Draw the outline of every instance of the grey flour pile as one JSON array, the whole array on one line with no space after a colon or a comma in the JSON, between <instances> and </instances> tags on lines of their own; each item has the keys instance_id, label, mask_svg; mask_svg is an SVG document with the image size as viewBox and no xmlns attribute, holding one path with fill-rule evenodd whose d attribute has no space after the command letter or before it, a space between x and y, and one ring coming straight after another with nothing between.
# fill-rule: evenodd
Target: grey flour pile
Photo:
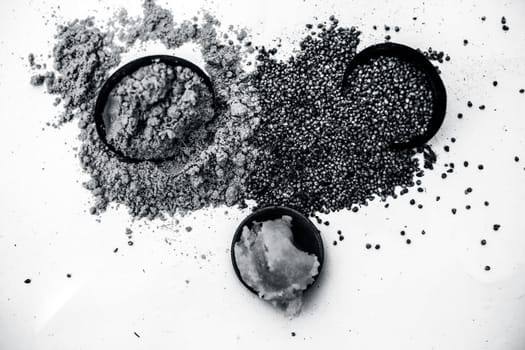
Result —
<instances>
[{"instance_id":1,"label":"grey flour pile","mask_svg":"<svg viewBox=\"0 0 525 350\"><path fill-rule=\"evenodd\" d=\"M129 76L124 77L110 93L104 112L104 120L107 141L126 156L139 159L158 159L178 156L178 163L188 163L188 153L193 153L184 150L198 150L212 136L216 126L208 127L207 123L212 120L214 115L212 94L201 77L190 69L182 66L173 67L157 61L153 64L139 68Z\"/></svg>"},{"instance_id":2,"label":"grey flour pile","mask_svg":"<svg viewBox=\"0 0 525 350\"><path fill-rule=\"evenodd\" d=\"M248 39L246 30L231 30L227 33L219 33L219 22L210 15L176 23L171 12L158 6L152 0L145 0L143 16L131 19L124 10L114 16L106 28L97 28L91 19L73 21L59 27L53 52L55 70L32 77L34 85L44 84L63 106L58 124L78 119L82 144L79 155L82 167L92 178L85 185L97 199L91 213L103 211L112 203L126 205L132 216L153 218L218 205L245 205L245 200L255 200L258 206L273 205L288 205L309 214L356 207L375 197L396 196L395 188L414 186L413 175L422 173L415 155L421 150L392 150L387 146L394 140L400 141L423 131L432 107L430 97L418 72L398 60L380 59L360 68L354 75L348 91L342 92L341 85L346 65L356 53L360 32L353 28L340 27L335 18L307 33L300 43L300 49L284 61L275 59L276 49L257 48L257 60L254 72L247 72L244 68L250 54L256 49ZM139 43L157 39L166 46L166 54L186 43L197 43L205 62L205 69L214 85L217 101L213 118L204 85L188 72L178 72L160 64L147 67L124 79L112 94L113 102L107 112L108 140L121 151L132 156L176 155L173 159L162 163L145 162L131 163L122 162L101 142L95 128L93 112L98 90L119 64L121 54ZM436 158L428 146L425 151L426 167L431 167Z\"/></svg>"},{"instance_id":3,"label":"grey flour pile","mask_svg":"<svg viewBox=\"0 0 525 350\"><path fill-rule=\"evenodd\" d=\"M171 11L160 8L152 1L145 1L143 17L130 19L123 11L117 16L117 20L104 30L95 26L92 19L76 20L59 27L53 54L55 71L43 74L35 78L45 81L48 91L61 99L64 110L59 119L59 124L74 119L78 120L82 144L79 155L83 169L92 177L85 185L97 199L90 211L94 213L105 210L110 203L124 204L133 216L154 218L160 215L199 209L205 206L242 204L245 179L251 169L254 150L248 141L257 122L257 99L252 87L246 83L246 73L242 67L244 52L252 49L242 43L226 42L217 30L219 23L208 14L199 22L195 19L175 25ZM185 163L176 160L158 164L147 162L132 164L119 161L99 139L95 129L93 112L98 90L114 68L120 63L120 54L134 45L149 40L159 40L165 44L168 52L186 43L195 43L200 47L205 63L205 69L213 82L218 104L211 137L196 150L190 147L186 148L188 159ZM115 43L117 37L124 42L123 47Z\"/></svg>"}]
</instances>

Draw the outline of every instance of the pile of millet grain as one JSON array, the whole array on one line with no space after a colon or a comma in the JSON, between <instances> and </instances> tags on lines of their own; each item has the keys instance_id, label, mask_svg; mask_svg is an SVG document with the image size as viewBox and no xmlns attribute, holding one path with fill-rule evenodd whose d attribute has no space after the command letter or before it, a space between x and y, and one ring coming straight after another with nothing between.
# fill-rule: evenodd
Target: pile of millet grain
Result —
<instances>
[{"instance_id":1,"label":"pile of millet grain","mask_svg":"<svg viewBox=\"0 0 525 350\"><path fill-rule=\"evenodd\" d=\"M329 212L346 208L358 209L356 205L364 204L378 196L382 198L395 195L396 187L414 186L413 174L420 171L415 150L394 150L389 147L393 141L403 141L426 130L432 107L432 94L420 71L396 59L383 58L359 67L355 74L351 74L348 89L342 89L343 77L348 63L356 54L360 32L354 28L339 27L337 18L331 17L328 24L320 24L300 42L300 51L283 61L275 59L276 49L260 49L254 82L259 94L261 123L255 132L253 142L261 151L256 161L257 166L248 180L248 196L256 200L259 206L276 205L287 205L309 214L317 212Z\"/></svg>"}]
</instances>

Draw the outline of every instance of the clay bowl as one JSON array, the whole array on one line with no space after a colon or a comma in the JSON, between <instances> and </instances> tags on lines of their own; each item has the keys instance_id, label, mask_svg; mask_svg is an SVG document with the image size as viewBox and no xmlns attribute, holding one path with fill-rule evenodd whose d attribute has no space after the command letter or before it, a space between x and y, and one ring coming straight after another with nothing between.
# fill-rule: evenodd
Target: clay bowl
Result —
<instances>
[{"instance_id":1,"label":"clay bowl","mask_svg":"<svg viewBox=\"0 0 525 350\"><path fill-rule=\"evenodd\" d=\"M213 98L213 105L216 110L216 97L212 82L207 74L195 64L179 57L168 55L152 55L136 59L126 64L113 73L102 86L98 94L95 107L94 118L97 132L101 140L109 150L118 156L121 161L135 163L144 161L161 162L172 159L174 157L170 157L145 159L134 158L127 156L117 149L106 140L106 128L103 117L105 107L109 96L114 87L125 77L131 74L142 67L150 65L156 62L160 62L173 67L184 67L188 68L201 77L211 93Z\"/></svg>"},{"instance_id":2,"label":"clay bowl","mask_svg":"<svg viewBox=\"0 0 525 350\"><path fill-rule=\"evenodd\" d=\"M258 294L255 290L245 283L241 276L235 257L234 246L240 239L242 232L244 226L252 227L254 221L259 222L278 219L285 215L292 218L292 228L293 239L296 247L302 251L316 255L320 264L318 269L319 273L314 277L314 281L308 286L306 291L310 289L320 275L323 266L324 258L324 248L320 232L314 224L306 217L297 211L287 207L274 206L261 209L254 212L244 219L239 225L234 234L231 246L231 257L234 270L238 278L244 286L252 292Z\"/></svg>"},{"instance_id":3,"label":"clay bowl","mask_svg":"<svg viewBox=\"0 0 525 350\"><path fill-rule=\"evenodd\" d=\"M343 90L347 87L348 78L352 71L360 65L364 64L375 58L387 56L388 57L395 57L402 61L410 63L424 73L431 88L433 99L433 113L426 132L413 138L406 142L390 144L390 147L397 150L413 148L423 146L435 135L441 126L445 118L447 99L446 90L444 85L437 70L431 62L419 51L405 45L387 42L367 47L356 55L348 65L343 77Z\"/></svg>"}]
</instances>

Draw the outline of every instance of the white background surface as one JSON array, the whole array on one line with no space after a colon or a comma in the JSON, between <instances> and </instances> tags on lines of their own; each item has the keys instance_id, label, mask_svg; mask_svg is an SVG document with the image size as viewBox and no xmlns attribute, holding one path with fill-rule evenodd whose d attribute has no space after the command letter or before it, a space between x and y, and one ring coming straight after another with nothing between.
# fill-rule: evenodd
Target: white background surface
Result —
<instances>
[{"instance_id":1,"label":"white background surface","mask_svg":"<svg viewBox=\"0 0 525 350\"><path fill-rule=\"evenodd\" d=\"M290 321L240 286L231 267L229 247L234 228L246 212L224 208L203 211L182 219L178 226L171 222L131 222L124 208L111 209L98 218L88 214L91 196L81 185L87 176L81 172L73 147L78 146L76 122L57 130L44 126L58 111L51 106L53 98L28 84L30 74L26 58L29 52L48 54L52 47L54 30L52 10L65 20L92 15L103 19L114 7L126 5L131 13L140 13L139 1L1 1L0 6L0 282L0 350L35 349L124 349L275 348L422 349L471 350L484 349L525 350L525 234L522 222L525 200L525 96L517 91L525 86L525 1L390 1L370 0L338 1L286 0L205 2L199 1L170 1L176 20L186 19L203 6L212 9L224 23L252 27L256 42L268 44L279 35L286 43L300 36L304 24L336 14L343 25L358 25L363 32L361 47L383 40L384 30L372 31L372 25L400 25L401 33L392 33L393 40L422 48L431 47L447 51L453 59L442 68L449 95L448 116L442 130L432 142L439 155L437 170L424 176L425 194L415 192L392 202L388 210L376 201L356 214L343 211L329 216L330 227L322 226L327 258L323 274L300 317ZM446 180L439 178L444 163L454 161L458 170ZM468 100L488 106L485 111L465 107ZM134 246L128 246L124 228L132 227ZM346 240L333 247L337 229L342 229ZM500 17L507 16L510 32L501 31ZM425 205L421 210L407 204L412 197ZM381 244L381 250L365 250L365 243ZM467 197L462 191L470 186L475 190ZM442 151L444 144L452 145L450 154ZM497 233L491 229L494 223L503 225ZM458 112L466 114L462 121L454 117ZM472 163L468 169L461 166L465 159ZM451 215L451 207L458 207L458 216ZM522 156L520 164L513 161L514 155ZM479 163L486 165L482 172L474 166ZM443 198L438 204L433 200L437 194ZM407 230L407 238L399 235L401 229ZM483 247L479 243L484 237L489 243ZM458 138L455 144L448 142L451 136ZM486 264L493 268L490 272L483 271ZM471 43L465 48L463 38Z\"/></svg>"}]
</instances>

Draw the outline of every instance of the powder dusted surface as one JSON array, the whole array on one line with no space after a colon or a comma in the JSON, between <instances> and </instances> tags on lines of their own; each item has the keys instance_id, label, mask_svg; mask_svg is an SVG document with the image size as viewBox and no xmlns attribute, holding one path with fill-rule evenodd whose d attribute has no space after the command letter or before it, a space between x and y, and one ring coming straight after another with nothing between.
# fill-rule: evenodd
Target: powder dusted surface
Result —
<instances>
[{"instance_id":1,"label":"powder dusted surface","mask_svg":"<svg viewBox=\"0 0 525 350\"><path fill-rule=\"evenodd\" d=\"M302 305L302 293L314 280L313 278L318 274L319 262L315 255L306 253L296 248L294 244L291 228L293 224L290 216L284 216L280 219L271 220L260 223L254 223L252 228L244 227L240 240L235 245L235 257L242 279L257 292L261 298L270 302L275 306L282 308L290 316L296 315L300 312Z\"/></svg>"},{"instance_id":2,"label":"powder dusted surface","mask_svg":"<svg viewBox=\"0 0 525 350\"><path fill-rule=\"evenodd\" d=\"M98 90L107 77L109 70L117 66L120 62L120 55L123 51L123 48L113 44L113 33L103 31L94 25L92 17L82 20L75 20L58 27L53 51L54 67L55 71L49 71L44 76L48 92L55 95L62 100L63 111L58 120L59 124L69 121L76 117L81 119L86 113L90 114L93 109Z\"/></svg>"},{"instance_id":3,"label":"powder dusted surface","mask_svg":"<svg viewBox=\"0 0 525 350\"><path fill-rule=\"evenodd\" d=\"M84 184L95 195L95 203L90 213L97 213L106 209L109 204L124 204L132 216L154 218L163 214L183 213L209 206L243 204L244 182L253 165L252 160L256 151L247 140L258 122L257 111L257 97L253 88L247 82L247 74L242 67L242 62L246 55L242 46L223 42L216 29L219 24L211 15L205 14L201 22L195 20L182 22L179 26L173 23L171 12L158 6L151 1L145 1L143 17L129 18L124 10L106 31L96 27L91 19L71 22L59 28L54 51L54 56L56 71L45 73L49 93L60 95L64 105L64 113L60 116L59 124L77 117L80 128L81 149L79 155L82 167L92 178ZM218 103L214 119L206 125L205 136L191 133L191 144L178 148L180 154L172 161L156 164L149 162L134 164L120 162L99 139L95 129L93 113L97 92L113 68L119 63L121 53L132 48L135 43L158 39L164 43L167 49L174 49L186 43L195 43L201 51L205 64L205 70L213 81ZM116 45L113 40L117 36L125 42L123 47Z\"/></svg>"}]
</instances>

